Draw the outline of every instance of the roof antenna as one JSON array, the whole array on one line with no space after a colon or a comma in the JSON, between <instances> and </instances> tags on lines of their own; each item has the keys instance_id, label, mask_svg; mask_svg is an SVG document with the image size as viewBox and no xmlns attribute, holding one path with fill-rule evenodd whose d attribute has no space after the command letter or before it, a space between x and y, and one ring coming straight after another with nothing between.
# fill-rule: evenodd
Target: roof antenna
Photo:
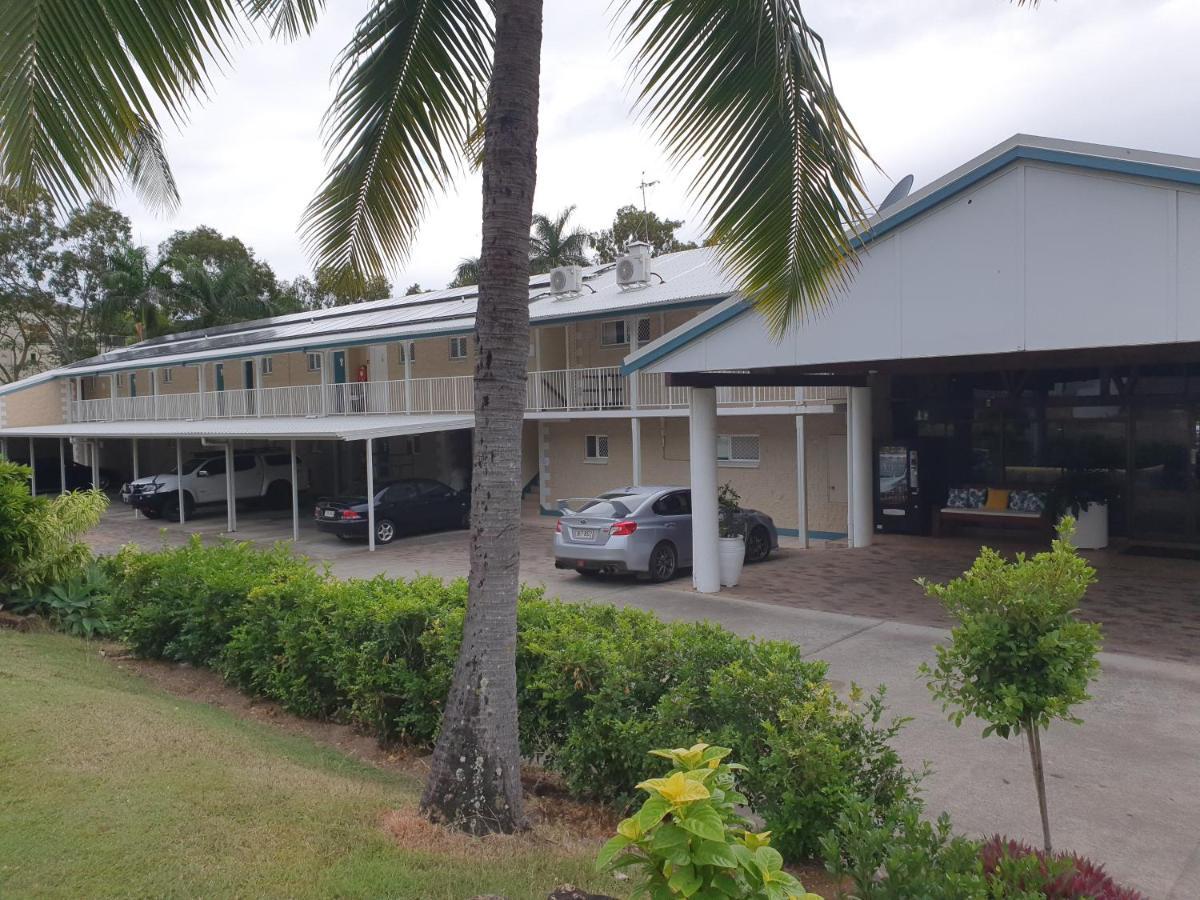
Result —
<instances>
[{"instance_id":1,"label":"roof antenna","mask_svg":"<svg viewBox=\"0 0 1200 900\"><path fill-rule=\"evenodd\" d=\"M651 243L649 235L649 218L646 193L647 189L656 186L660 183L658 180L646 182L646 174L644 170L642 172L642 181L639 187L642 193L643 205L643 216L644 238L647 244Z\"/></svg>"}]
</instances>

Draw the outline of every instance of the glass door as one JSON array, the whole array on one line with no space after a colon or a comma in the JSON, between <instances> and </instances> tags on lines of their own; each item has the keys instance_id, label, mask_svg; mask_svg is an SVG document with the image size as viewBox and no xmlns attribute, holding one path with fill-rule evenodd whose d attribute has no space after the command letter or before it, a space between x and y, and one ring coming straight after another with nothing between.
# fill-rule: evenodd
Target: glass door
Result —
<instances>
[{"instance_id":1,"label":"glass door","mask_svg":"<svg viewBox=\"0 0 1200 900\"><path fill-rule=\"evenodd\" d=\"M1129 534L1136 538L1177 542L1195 542L1200 540L1200 491L1197 484L1197 452L1200 448L1200 420L1195 407L1161 407L1135 408L1133 419L1132 466L1132 511Z\"/></svg>"}]
</instances>

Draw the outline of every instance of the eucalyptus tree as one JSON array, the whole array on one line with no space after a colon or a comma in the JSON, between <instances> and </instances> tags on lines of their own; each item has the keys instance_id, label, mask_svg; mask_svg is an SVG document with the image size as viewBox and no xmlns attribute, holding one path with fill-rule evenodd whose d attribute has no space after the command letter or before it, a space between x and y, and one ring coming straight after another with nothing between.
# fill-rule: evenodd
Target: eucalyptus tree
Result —
<instances>
[{"instance_id":1,"label":"eucalyptus tree","mask_svg":"<svg viewBox=\"0 0 1200 900\"><path fill-rule=\"evenodd\" d=\"M475 140L482 124L482 233L476 325L475 426L468 604L461 647L423 801L427 814L475 833L512 830L524 824L519 772L515 665L520 505L520 438L527 364L530 232L536 175L543 0L372 0L335 65L338 87L324 127L332 165L301 226L317 264L366 274L379 274L408 256L428 205L480 157ZM673 161L692 173L692 189L723 262L775 329L785 328L850 278L850 233L866 216L858 162L866 152L834 93L821 39L804 19L800 0L619 0L611 6L622 42L631 52L636 108ZM325 0L0 0L0 174L22 188L42 187L72 201L109 190L132 170L137 185L153 193L161 155L145 151L163 122L183 122L192 103L211 92L214 73L230 64L235 46L257 27L293 39L315 27Z\"/></svg>"},{"instance_id":2,"label":"eucalyptus tree","mask_svg":"<svg viewBox=\"0 0 1200 900\"><path fill-rule=\"evenodd\" d=\"M534 272L546 272L555 267L567 265L587 265L586 251L591 241L591 234L579 226L572 227L569 223L575 209L573 205L566 208L553 218L541 213L533 215L532 231L530 242L530 265Z\"/></svg>"}]
</instances>

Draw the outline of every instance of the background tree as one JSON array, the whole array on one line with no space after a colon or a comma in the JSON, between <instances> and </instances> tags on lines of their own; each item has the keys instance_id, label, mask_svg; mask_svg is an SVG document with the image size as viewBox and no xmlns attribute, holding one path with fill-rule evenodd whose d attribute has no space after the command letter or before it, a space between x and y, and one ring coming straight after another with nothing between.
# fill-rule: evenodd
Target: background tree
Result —
<instances>
[{"instance_id":1,"label":"background tree","mask_svg":"<svg viewBox=\"0 0 1200 900\"><path fill-rule=\"evenodd\" d=\"M104 278L105 296L103 301L106 306L104 317L109 322L125 321L119 332L138 340L160 336L172 329L172 323L163 297L173 286L164 269L163 261L152 261L148 248L130 246L114 255Z\"/></svg>"},{"instance_id":2,"label":"background tree","mask_svg":"<svg viewBox=\"0 0 1200 900\"><path fill-rule=\"evenodd\" d=\"M644 211L630 204L617 210L612 226L593 235L591 240L600 263L613 263L630 242L637 240L645 241L651 245L655 255L689 249L695 249L698 245L691 242L682 242L676 238L676 231L684 225L684 221L662 218L652 211Z\"/></svg>"},{"instance_id":3,"label":"background tree","mask_svg":"<svg viewBox=\"0 0 1200 900\"><path fill-rule=\"evenodd\" d=\"M45 285L57 262L55 247L58 237L53 204L48 195L39 192L24 200L11 189L0 186L0 380L6 382L16 381L44 367L44 363L58 359L52 336L64 330L52 328L54 318L60 315L55 299Z\"/></svg>"},{"instance_id":4,"label":"background tree","mask_svg":"<svg viewBox=\"0 0 1200 900\"><path fill-rule=\"evenodd\" d=\"M949 646L936 646L936 665L919 667L936 699L940 700L957 727L970 715L988 722L982 736L996 734L1005 738L1024 734L1028 740L1046 851L1052 852L1040 732L1058 719L1080 724L1071 708L1089 699L1088 686L1099 670L1100 626L1078 620L1078 605L1095 578L1095 571L1069 542L1075 521L1064 517L1051 550L1028 557L1021 553L1011 563L986 546L965 575L944 585L918 581L956 621Z\"/></svg>"},{"instance_id":5,"label":"background tree","mask_svg":"<svg viewBox=\"0 0 1200 900\"><path fill-rule=\"evenodd\" d=\"M453 279L446 287L455 288L477 285L479 281L480 261L479 257L465 257L457 264Z\"/></svg>"},{"instance_id":6,"label":"background tree","mask_svg":"<svg viewBox=\"0 0 1200 900\"><path fill-rule=\"evenodd\" d=\"M420 294L426 292L419 283L414 282L405 290L405 296L410 296Z\"/></svg>"},{"instance_id":7,"label":"background tree","mask_svg":"<svg viewBox=\"0 0 1200 900\"><path fill-rule=\"evenodd\" d=\"M576 208L573 204L565 208L554 219L542 214L534 214L530 246L530 267L533 272L545 273L560 265L588 265L586 253L592 237L584 228L570 226L569 221Z\"/></svg>"}]
</instances>

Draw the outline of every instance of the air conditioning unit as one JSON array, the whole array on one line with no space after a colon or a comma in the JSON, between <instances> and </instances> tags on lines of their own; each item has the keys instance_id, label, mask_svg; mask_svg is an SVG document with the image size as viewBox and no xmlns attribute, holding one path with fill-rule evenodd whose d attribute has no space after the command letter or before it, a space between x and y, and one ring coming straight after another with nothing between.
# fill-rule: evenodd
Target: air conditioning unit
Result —
<instances>
[{"instance_id":1,"label":"air conditioning unit","mask_svg":"<svg viewBox=\"0 0 1200 900\"><path fill-rule=\"evenodd\" d=\"M554 295L575 294L581 293L583 286L583 271L581 266L575 265L556 267L550 272L550 290Z\"/></svg>"},{"instance_id":2,"label":"air conditioning unit","mask_svg":"<svg viewBox=\"0 0 1200 900\"><path fill-rule=\"evenodd\" d=\"M646 284L650 281L651 249L649 244L640 241L631 243L626 249L625 254L618 258L616 266L616 281L619 286L633 286Z\"/></svg>"}]
</instances>

